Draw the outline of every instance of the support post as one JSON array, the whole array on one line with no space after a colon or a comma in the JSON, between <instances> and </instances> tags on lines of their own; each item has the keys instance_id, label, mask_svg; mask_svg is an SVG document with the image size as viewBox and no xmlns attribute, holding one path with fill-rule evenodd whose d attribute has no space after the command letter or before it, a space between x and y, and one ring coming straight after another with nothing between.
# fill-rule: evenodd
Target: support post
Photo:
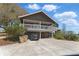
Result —
<instances>
[{"instance_id":1,"label":"support post","mask_svg":"<svg viewBox=\"0 0 79 59\"><path fill-rule=\"evenodd\" d=\"M41 30L40 32L40 40L41 38Z\"/></svg>"},{"instance_id":2,"label":"support post","mask_svg":"<svg viewBox=\"0 0 79 59\"><path fill-rule=\"evenodd\" d=\"M40 24L40 30L41 28L41 20L39 24ZM40 32L40 40L41 38L41 30Z\"/></svg>"},{"instance_id":3,"label":"support post","mask_svg":"<svg viewBox=\"0 0 79 59\"><path fill-rule=\"evenodd\" d=\"M41 20L39 24L40 26L40 30L41 28Z\"/></svg>"}]
</instances>

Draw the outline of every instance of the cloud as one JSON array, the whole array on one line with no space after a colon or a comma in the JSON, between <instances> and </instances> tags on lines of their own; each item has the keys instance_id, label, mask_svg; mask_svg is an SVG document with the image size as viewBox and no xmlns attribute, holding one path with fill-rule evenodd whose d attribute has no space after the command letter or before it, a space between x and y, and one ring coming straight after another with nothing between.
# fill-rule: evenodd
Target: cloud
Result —
<instances>
[{"instance_id":1,"label":"cloud","mask_svg":"<svg viewBox=\"0 0 79 59\"><path fill-rule=\"evenodd\" d=\"M29 4L28 7L29 9L33 9L37 10L41 8L40 7L38 4Z\"/></svg>"},{"instance_id":2,"label":"cloud","mask_svg":"<svg viewBox=\"0 0 79 59\"><path fill-rule=\"evenodd\" d=\"M67 11L69 12L65 12L58 14L58 13L54 15L54 17L59 18L73 18L77 17L77 14L76 13L72 11Z\"/></svg>"},{"instance_id":3,"label":"cloud","mask_svg":"<svg viewBox=\"0 0 79 59\"><path fill-rule=\"evenodd\" d=\"M75 25L75 26L79 25L78 21L75 19L68 19L61 22L68 25Z\"/></svg>"},{"instance_id":4,"label":"cloud","mask_svg":"<svg viewBox=\"0 0 79 59\"><path fill-rule=\"evenodd\" d=\"M58 7L58 6L51 4L47 4L45 5L44 5L42 9L48 11L48 12L50 11L54 11L59 8Z\"/></svg>"},{"instance_id":5,"label":"cloud","mask_svg":"<svg viewBox=\"0 0 79 59\"><path fill-rule=\"evenodd\" d=\"M77 14L76 13L72 11L67 11L69 12L57 13L53 16L57 19L59 19L57 20L61 23L63 23L67 25L77 25L75 26L79 25L79 24L76 18L77 18Z\"/></svg>"}]
</instances>

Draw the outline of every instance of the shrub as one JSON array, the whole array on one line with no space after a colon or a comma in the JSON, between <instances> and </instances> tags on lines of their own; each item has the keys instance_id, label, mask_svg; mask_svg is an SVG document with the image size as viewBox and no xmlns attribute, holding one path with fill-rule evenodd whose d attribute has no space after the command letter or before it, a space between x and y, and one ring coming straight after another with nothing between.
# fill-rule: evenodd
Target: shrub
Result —
<instances>
[{"instance_id":1,"label":"shrub","mask_svg":"<svg viewBox=\"0 0 79 59\"><path fill-rule=\"evenodd\" d=\"M73 33L74 32L70 31L63 32L59 30L55 32L53 36L54 38L59 39L63 39L67 40L78 41L79 39L78 35Z\"/></svg>"},{"instance_id":2,"label":"shrub","mask_svg":"<svg viewBox=\"0 0 79 59\"><path fill-rule=\"evenodd\" d=\"M21 22L15 21L13 23L8 25L7 27L6 25L5 31L8 35L9 38L11 38L16 41L17 39L18 41L19 36L24 35L25 31L25 28L23 27L24 26L19 23Z\"/></svg>"},{"instance_id":3,"label":"shrub","mask_svg":"<svg viewBox=\"0 0 79 59\"><path fill-rule=\"evenodd\" d=\"M56 31L53 35L54 38L59 39L64 39L64 33L62 31L58 30L59 31Z\"/></svg>"},{"instance_id":4,"label":"shrub","mask_svg":"<svg viewBox=\"0 0 79 59\"><path fill-rule=\"evenodd\" d=\"M69 31L65 33L64 38L67 40L79 41L77 40L79 39L78 36L71 31Z\"/></svg>"}]
</instances>

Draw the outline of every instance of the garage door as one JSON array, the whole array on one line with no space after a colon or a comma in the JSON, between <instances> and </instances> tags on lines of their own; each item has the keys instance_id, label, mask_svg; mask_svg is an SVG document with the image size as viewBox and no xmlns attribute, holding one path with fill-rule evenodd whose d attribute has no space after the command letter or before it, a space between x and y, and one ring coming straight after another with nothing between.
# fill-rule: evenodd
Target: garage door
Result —
<instances>
[{"instance_id":1,"label":"garage door","mask_svg":"<svg viewBox=\"0 0 79 59\"><path fill-rule=\"evenodd\" d=\"M28 32L28 38L32 41L40 40L39 39L39 33L37 32Z\"/></svg>"}]
</instances>

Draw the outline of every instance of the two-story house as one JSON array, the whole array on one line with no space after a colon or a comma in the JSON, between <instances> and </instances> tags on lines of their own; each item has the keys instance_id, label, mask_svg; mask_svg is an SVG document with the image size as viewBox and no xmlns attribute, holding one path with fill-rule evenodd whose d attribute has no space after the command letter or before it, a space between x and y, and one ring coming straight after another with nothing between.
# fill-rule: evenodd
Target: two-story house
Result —
<instances>
[{"instance_id":1,"label":"two-story house","mask_svg":"<svg viewBox=\"0 0 79 59\"><path fill-rule=\"evenodd\" d=\"M28 14L20 16L19 17L22 23L26 29L26 33L28 36L30 40L37 40L41 38L47 38L52 37L52 35L56 30L57 32L58 27L58 24L53 20L45 13L41 11L38 12L30 14Z\"/></svg>"}]
</instances>

